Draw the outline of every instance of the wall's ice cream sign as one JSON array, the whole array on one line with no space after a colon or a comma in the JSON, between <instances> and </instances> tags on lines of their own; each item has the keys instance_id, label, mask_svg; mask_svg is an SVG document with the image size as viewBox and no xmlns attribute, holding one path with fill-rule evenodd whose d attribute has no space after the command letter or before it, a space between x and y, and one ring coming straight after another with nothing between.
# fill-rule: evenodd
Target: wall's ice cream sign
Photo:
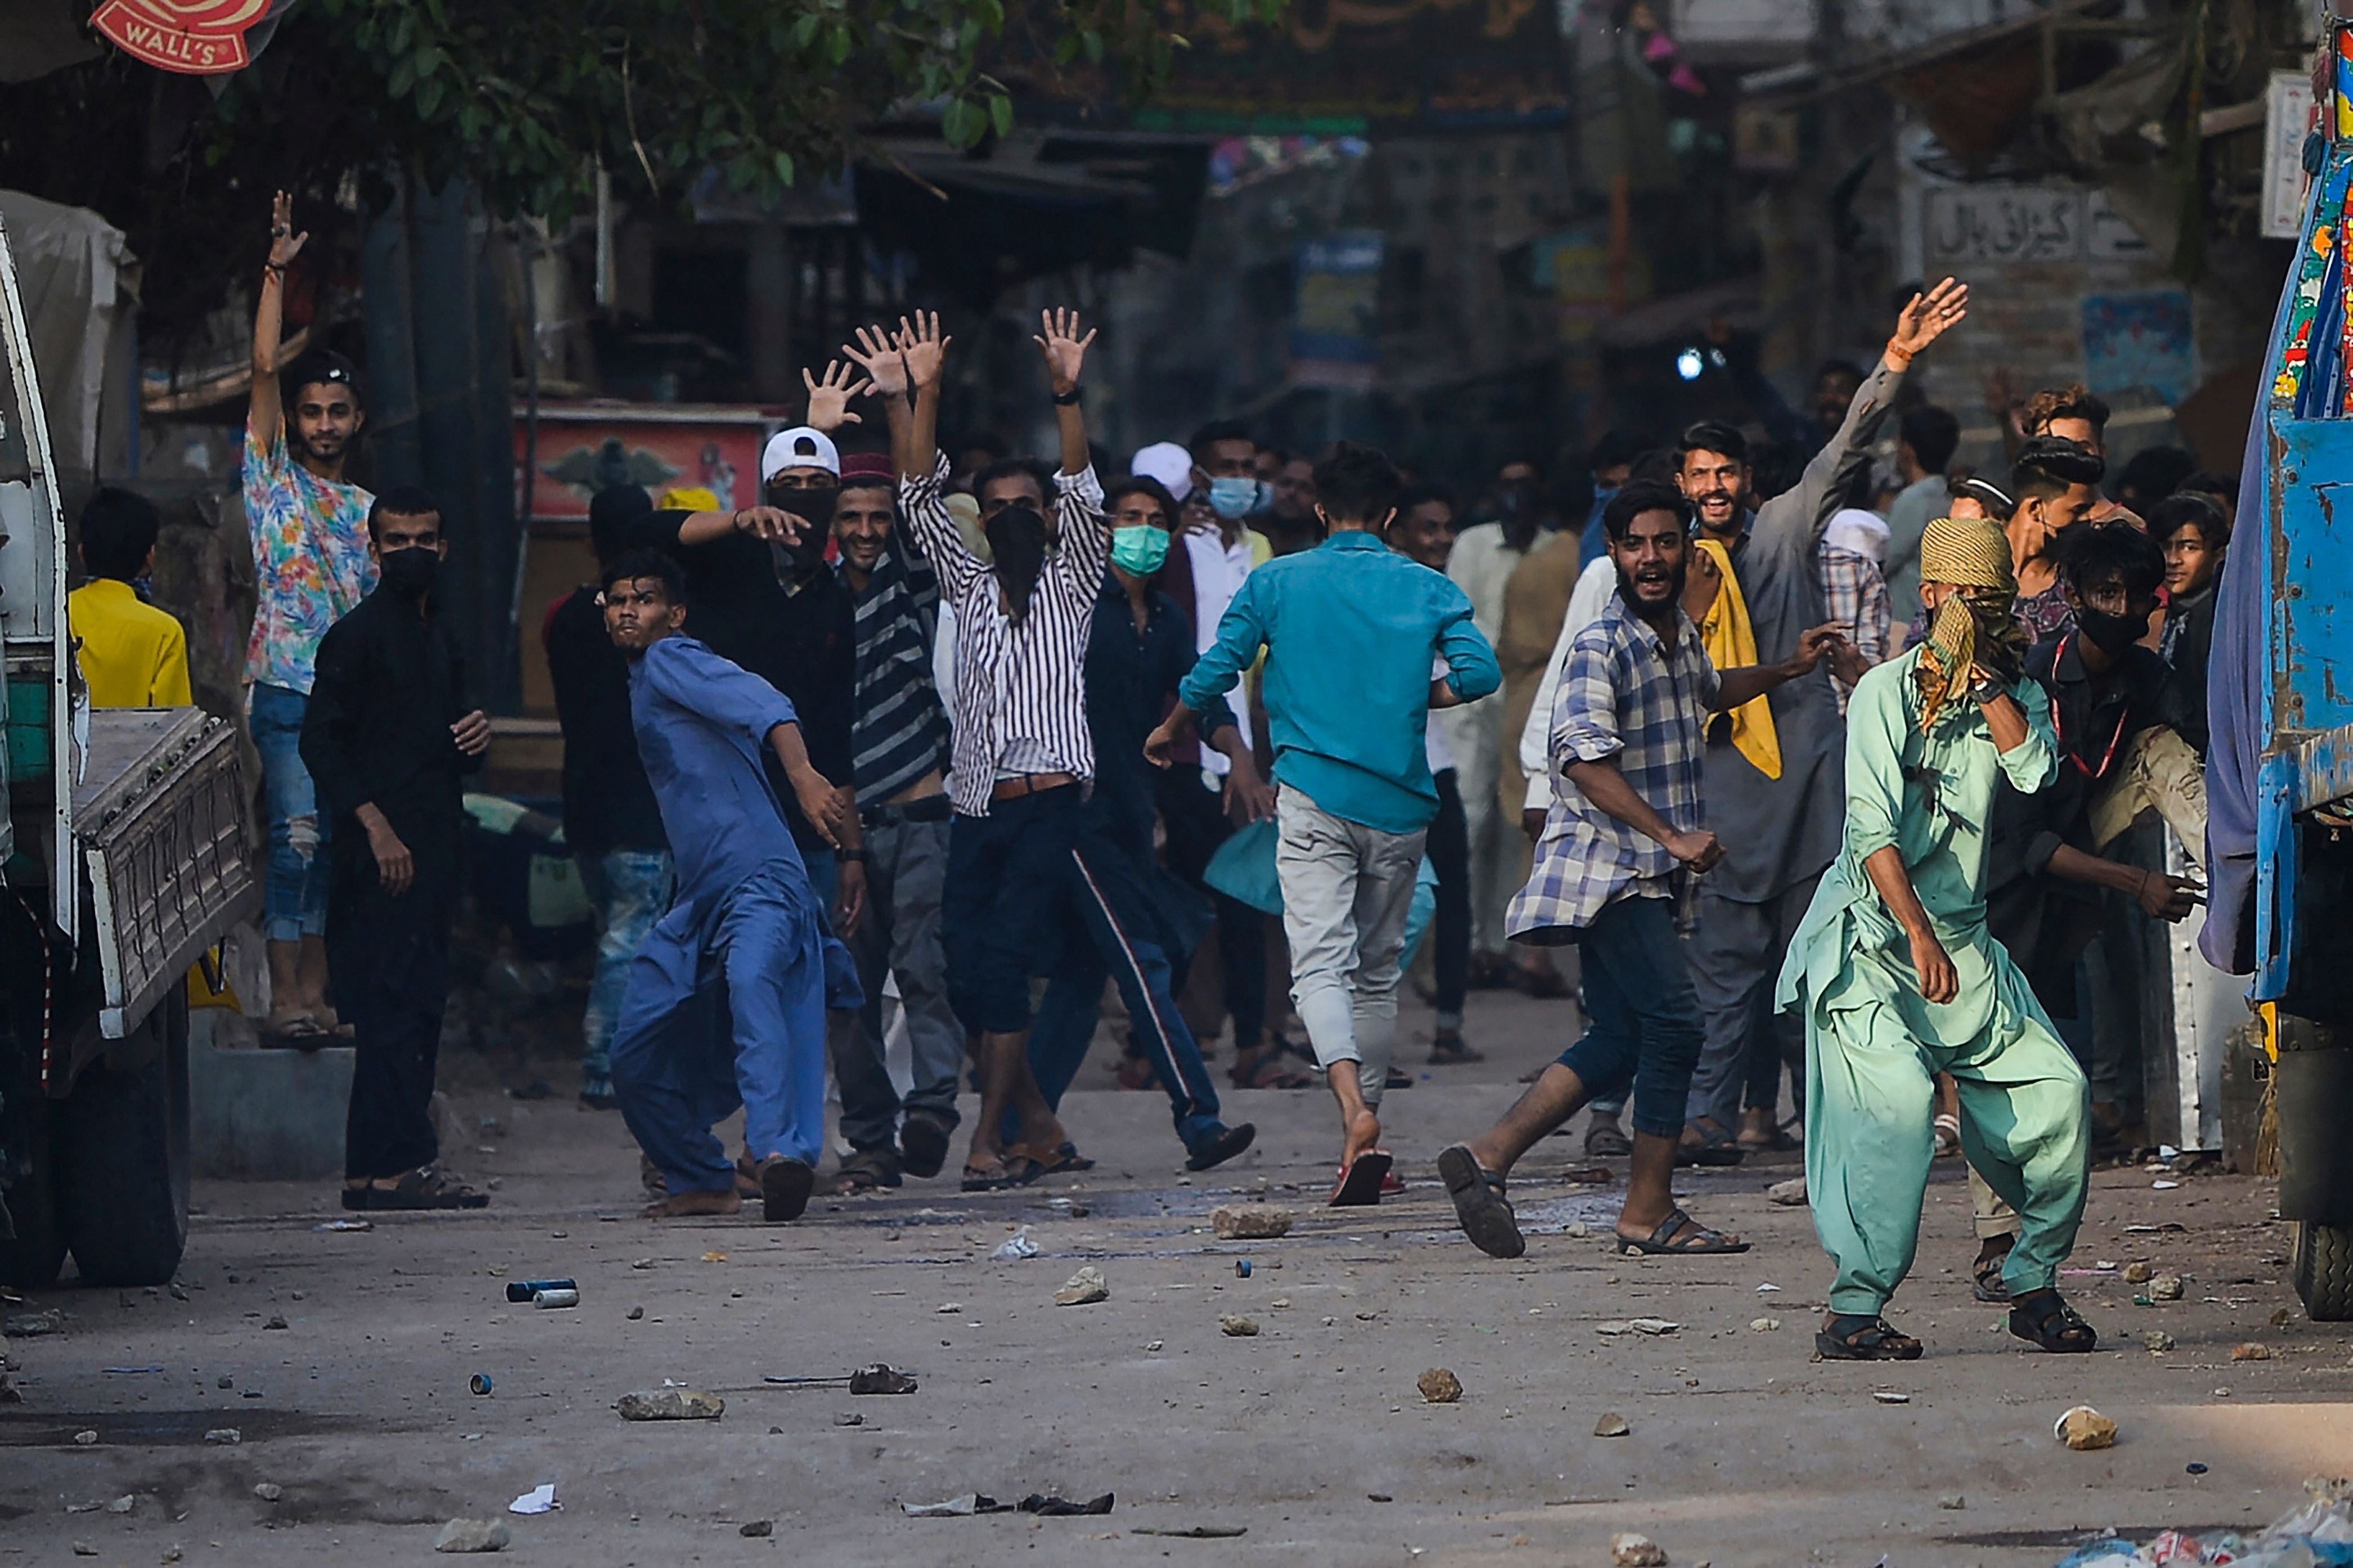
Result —
<instances>
[{"instance_id":1,"label":"wall's ice cream sign","mask_svg":"<svg viewBox=\"0 0 2353 1568\"><path fill-rule=\"evenodd\" d=\"M251 58L245 35L280 6L269 0L106 0L90 19L93 28L133 58L158 68L185 74L223 74L245 68Z\"/></svg>"}]
</instances>

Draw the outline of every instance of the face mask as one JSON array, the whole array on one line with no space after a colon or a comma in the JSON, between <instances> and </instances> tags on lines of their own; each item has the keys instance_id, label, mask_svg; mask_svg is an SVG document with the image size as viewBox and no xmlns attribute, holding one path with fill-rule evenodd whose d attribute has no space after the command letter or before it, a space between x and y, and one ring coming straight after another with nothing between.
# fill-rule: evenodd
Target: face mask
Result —
<instances>
[{"instance_id":1,"label":"face mask","mask_svg":"<svg viewBox=\"0 0 2353 1568\"><path fill-rule=\"evenodd\" d=\"M417 598L428 592L434 584L440 562L438 551L427 547L408 547L384 552L380 558L381 583L387 589L405 597Z\"/></svg>"},{"instance_id":2,"label":"face mask","mask_svg":"<svg viewBox=\"0 0 2353 1568\"><path fill-rule=\"evenodd\" d=\"M1026 502L1006 507L985 521L984 531L991 548L995 572L1009 603L1013 620L1023 619L1043 564L1047 540L1046 521L1039 510Z\"/></svg>"},{"instance_id":3,"label":"face mask","mask_svg":"<svg viewBox=\"0 0 2353 1568\"><path fill-rule=\"evenodd\" d=\"M839 494L838 485L804 489L770 485L763 488L766 504L804 519L820 531L829 527Z\"/></svg>"},{"instance_id":4,"label":"face mask","mask_svg":"<svg viewBox=\"0 0 2353 1568\"><path fill-rule=\"evenodd\" d=\"M1208 493L1210 505L1219 518L1229 521L1240 521L1261 504L1260 482L1251 478L1236 476L1219 476L1210 480Z\"/></svg>"},{"instance_id":5,"label":"face mask","mask_svg":"<svg viewBox=\"0 0 2353 1568\"><path fill-rule=\"evenodd\" d=\"M1145 578L1156 573L1166 561L1170 546L1170 536L1166 531L1147 523L1114 528L1111 554L1113 563L1132 575Z\"/></svg>"},{"instance_id":6,"label":"face mask","mask_svg":"<svg viewBox=\"0 0 2353 1568\"><path fill-rule=\"evenodd\" d=\"M2084 637L2104 653L2113 658L2120 655L2147 633L2147 617L2112 615L2085 606L2076 612L2077 626Z\"/></svg>"}]
</instances>

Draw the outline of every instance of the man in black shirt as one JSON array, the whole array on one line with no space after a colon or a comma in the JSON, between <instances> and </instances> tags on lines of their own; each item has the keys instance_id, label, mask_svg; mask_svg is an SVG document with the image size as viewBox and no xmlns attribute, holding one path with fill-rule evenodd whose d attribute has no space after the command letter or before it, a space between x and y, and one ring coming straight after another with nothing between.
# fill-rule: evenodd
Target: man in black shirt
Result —
<instances>
[{"instance_id":1,"label":"man in black shirt","mask_svg":"<svg viewBox=\"0 0 2353 1568\"><path fill-rule=\"evenodd\" d=\"M2209 744L2206 669L2211 645L2217 589L2231 535L2230 516L2211 495L2184 488L2154 505L2148 515L2149 533L2165 553L2168 598L2159 650L2172 668L2182 738L2202 760Z\"/></svg>"},{"instance_id":2,"label":"man in black shirt","mask_svg":"<svg viewBox=\"0 0 2353 1568\"><path fill-rule=\"evenodd\" d=\"M711 650L768 681L792 702L813 768L834 784L849 808L839 852L809 826L789 785L773 768L771 778L816 894L830 908L836 936L847 942L856 931L865 900L864 850L854 805L853 709L856 680L855 597L826 563L824 553L839 484L839 457L832 439L817 428L804 426L772 437L762 457L764 506L728 512L655 512L635 532L631 542L657 547L679 561L685 571L690 623Z\"/></svg>"},{"instance_id":3,"label":"man in black shirt","mask_svg":"<svg viewBox=\"0 0 2353 1568\"><path fill-rule=\"evenodd\" d=\"M377 497L367 518L371 552L382 573L377 588L324 634L301 738L301 757L334 823L326 938L330 971L341 1011L355 1026L357 1058L346 1123L346 1209L480 1208L488 1198L438 1172L438 1142L428 1112L447 991L448 932L460 891L461 774L478 769L491 739L488 718L467 703L463 653L434 607L433 586L447 544L436 502L418 490L402 488Z\"/></svg>"},{"instance_id":4,"label":"man in black shirt","mask_svg":"<svg viewBox=\"0 0 2353 1568\"><path fill-rule=\"evenodd\" d=\"M584 1021L581 1102L593 1109L616 1109L608 1056L631 959L670 902L674 877L658 804L639 758L630 716L627 660L607 633L600 592L589 583L552 606L542 631L565 746L563 776L565 836L596 905L603 930ZM644 489L627 484L601 490L590 502L591 545L601 569L620 557L632 528L653 510Z\"/></svg>"}]
</instances>

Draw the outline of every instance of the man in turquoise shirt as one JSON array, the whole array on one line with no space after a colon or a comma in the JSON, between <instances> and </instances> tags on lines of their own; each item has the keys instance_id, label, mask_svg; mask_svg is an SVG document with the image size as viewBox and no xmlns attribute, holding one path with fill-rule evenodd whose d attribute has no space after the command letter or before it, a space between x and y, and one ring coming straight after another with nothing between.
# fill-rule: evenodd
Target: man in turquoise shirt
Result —
<instances>
[{"instance_id":1,"label":"man in turquoise shirt","mask_svg":"<svg viewBox=\"0 0 2353 1568\"><path fill-rule=\"evenodd\" d=\"M1345 442L1315 468L1316 511L1330 535L1319 548L1282 557L1251 572L1226 610L1214 644L1180 685L1178 704L1146 742L1146 754L1163 766L1194 711L1225 690L1266 650L1261 689L1276 756L1278 868L1293 973L1293 1000L1341 1110L1345 1146L1335 1205L1376 1204L1390 1167L1377 1114L1393 1048L1403 929L1428 826L1438 807L1425 742L1428 709L1473 700L1498 689L1501 670L1461 590L1445 577L1390 550L1383 539L1404 483L1386 456Z\"/></svg>"}]
</instances>

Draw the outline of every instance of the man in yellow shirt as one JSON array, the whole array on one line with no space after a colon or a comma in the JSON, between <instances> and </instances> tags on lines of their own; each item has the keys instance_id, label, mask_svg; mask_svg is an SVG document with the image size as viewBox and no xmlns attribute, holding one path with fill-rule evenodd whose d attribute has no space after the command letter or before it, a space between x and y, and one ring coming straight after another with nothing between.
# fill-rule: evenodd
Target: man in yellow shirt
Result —
<instances>
[{"instance_id":1,"label":"man in yellow shirt","mask_svg":"<svg viewBox=\"0 0 2353 1568\"><path fill-rule=\"evenodd\" d=\"M93 707L187 707L192 700L185 631L174 616L144 601L132 583L151 571L160 523L152 501L123 489L101 488L82 511L79 550L89 582L68 596L69 623Z\"/></svg>"}]
</instances>

